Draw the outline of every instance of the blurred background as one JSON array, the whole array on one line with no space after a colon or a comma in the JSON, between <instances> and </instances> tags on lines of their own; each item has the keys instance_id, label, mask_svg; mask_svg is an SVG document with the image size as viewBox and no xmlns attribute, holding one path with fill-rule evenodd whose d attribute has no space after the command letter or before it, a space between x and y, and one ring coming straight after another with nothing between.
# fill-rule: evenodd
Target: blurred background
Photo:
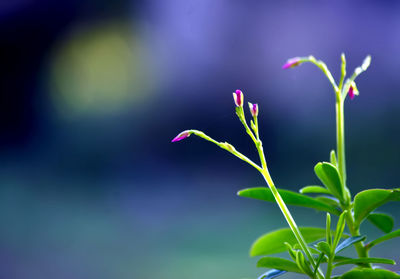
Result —
<instances>
[{"instance_id":1,"label":"blurred background","mask_svg":"<svg viewBox=\"0 0 400 279\"><path fill-rule=\"evenodd\" d=\"M349 74L369 54L373 55L371 67L357 79L360 96L346 103L346 122L348 182L353 193L369 187L399 187L400 143L400 1L327 1L125 0L108 1L100 0L1 0L0 7L0 278L80 278L151 279L255 278L266 270L256 268L256 260L247 256L251 242L265 232L287 226L276 205L236 197L237 190L247 187L264 185L262 178L254 169L215 146L194 137L175 144L169 143L180 131L192 128L202 130L219 141L227 141L256 161L256 151L235 116L232 91L243 89L246 100L260 105L259 122L270 171L278 187L296 190L306 185L318 183L312 169L317 162L328 159L330 150L335 148L334 94L328 81L317 68L309 64L285 71L280 68L288 58L312 54L325 61L337 79L339 74L341 52L346 52ZM321 226L325 223L323 213L291 207L299 226ZM372 256L391 257L398 261L399 240L375 247ZM396 216L395 227L400 225L399 204L390 204L382 208ZM382 234L375 228L365 223L363 227L371 240Z\"/></svg>"}]
</instances>

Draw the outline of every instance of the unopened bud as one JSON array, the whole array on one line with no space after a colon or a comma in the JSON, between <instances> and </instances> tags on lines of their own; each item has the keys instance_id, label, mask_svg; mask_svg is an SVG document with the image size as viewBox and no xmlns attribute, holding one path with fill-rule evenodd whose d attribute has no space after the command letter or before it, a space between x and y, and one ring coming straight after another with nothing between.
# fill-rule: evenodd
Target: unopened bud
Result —
<instances>
[{"instance_id":1,"label":"unopened bud","mask_svg":"<svg viewBox=\"0 0 400 279\"><path fill-rule=\"evenodd\" d=\"M292 58L288 60L287 61L282 67L282 69L285 69L292 68L299 65L300 63L301 65L301 61L300 57L295 57L293 58Z\"/></svg>"},{"instance_id":2,"label":"unopened bud","mask_svg":"<svg viewBox=\"0 0 400 279\"><path fill-rule=\"evenodd\" d=\"M355 95L354 94L354 90L352 86L350 86L348 94L349 94L350 99L353 99Z\"/></svg>"},{"instance_id":3,"label":"unopened bud","mask_svg":"<svg viewBox=\"0 0 400 279\"><path fill-rule=\"evenodd\" d=\"M350 86L349 89L348 94L351 100L356 96L354 95L359 95L359 92L354 81L353 81Z\"/></svg>"},{"instance_id":4,"label":"unopened bud","mask_svg":"<svg viewBox=\"0 0 400 279\"><path fill-rule=\"evenodd\" d=\"M237 91L233 92L233 96L235 104L237 107L241 107L243 106L243 102L244 98L243 94L241 90L235 90Z\"/></svg>"},{"instance_id":5,"label":"unopened bud","mask_svg":"<svg viewBox=\"0 0 400 279\"><path fill-rule=\"evenodd\" d=\"M191 132L187 130L185 131L184 131L179 134L173 139L172 140L171 142L177 142L182 140L190 136L191 134Z\"/></svg>"},{"instance_id":6,"label":"unopened bud","mask_svg":"<svg viewBox=\"0 0 400 279\"><path fill-rule=\"evenodd\" d=\"M259 110L258 109L258 104L253 104L249 102L248 103L251 114L253 117L257 117L258 115Z\"/></svg>"}]
</instances>

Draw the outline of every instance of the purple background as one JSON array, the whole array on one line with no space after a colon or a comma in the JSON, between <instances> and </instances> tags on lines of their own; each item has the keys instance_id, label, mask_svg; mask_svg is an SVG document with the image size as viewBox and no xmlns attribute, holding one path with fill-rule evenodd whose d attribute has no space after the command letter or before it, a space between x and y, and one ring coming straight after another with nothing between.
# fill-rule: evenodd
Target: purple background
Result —
<instances>
[{"instance_id":1,"label":"purple background","mask_svg":"<svg viewBox=\"0 0 400 279\"><path fill-rule=\"evenodd\" d=\"M237 197L235 192L244 187L264 185L262 178L255 170L218 148L194 137L173 145L169 141L181 131L190 128L202 130L217 140L227 141L256 161L257 154L236 118L231 92L239 88L244 91L246 100L260 105L260 128L271 173L278 187L297 190L305 185L318 183L312 168L318 161L327 160L331 149L335 148L334 95L327 79L311 64L284 71L280 67L290 57L312 54L325 61L335 77L339 75L341 51L346 53L349 73L369 54L373 56L371 67L357 79L360 95L346 104L346 127L349 186L353 192L372 187L399 187L398 171L400 163L400 79L400 3L396 1L255 1L185 0L113 1L78 0L62 1L9 0L0 2L0 266L0 278L124 278L146 279L255 278L265 270L255 268L256 260L248 257L248 249L255 238L268 231L286 226L277 206ZM293 215L301 226L324 226L324 215L311 210L292 208ZM376 247L372 256L393 257L398 262L399 240ZM399 227L399 204L390 204L382 208L396 217L395 227ZM376 228L366 223L363 227L371 240L381 234Z\"/></svg>"}]
</instances>

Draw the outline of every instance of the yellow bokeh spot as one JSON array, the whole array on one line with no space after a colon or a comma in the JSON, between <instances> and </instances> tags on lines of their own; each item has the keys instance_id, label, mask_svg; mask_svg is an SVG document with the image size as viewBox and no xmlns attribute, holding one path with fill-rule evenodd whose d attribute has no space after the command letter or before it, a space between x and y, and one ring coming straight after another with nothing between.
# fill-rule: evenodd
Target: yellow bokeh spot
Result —
<instances>
[{"instance_id":1,"label":"yellow bokeh spot","mask_svg":"<svg viewBox=\"0 0 400 279\"><path fill-rule=\"evenodd\" d=\"M140 45L140 41L135 38L134 34L128 25L117 23L104 23L99 25L76 29L57 47L51 63L50 82L50 90L53 94L56 107L64 116L85 116L102 115L129 108L141 102L149 92L144 50Z\"/></svg>"}]
</instances>

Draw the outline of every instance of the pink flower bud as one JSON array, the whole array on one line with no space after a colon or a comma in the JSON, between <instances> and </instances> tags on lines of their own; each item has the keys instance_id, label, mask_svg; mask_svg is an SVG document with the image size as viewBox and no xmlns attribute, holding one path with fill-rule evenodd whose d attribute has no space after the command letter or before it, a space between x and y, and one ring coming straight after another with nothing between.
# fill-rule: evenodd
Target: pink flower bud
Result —
<instances>
[{"instance_id":1,"label":"pink flower bud","mask_svg":"<svg viewBox=\"0 0 400 279\"><path fill-rule=\"evenodd\" d=\"M249 103L249 108L252 116L255 117L259 116L258 115L259 110L258 109L258 104L253 104L249 102L248 105Z\"/></svg>"},{"instance_id":2,"label":"pink flower bud","mask_svg":"<svg viewBox=\"0 0 400 279\"><path fill-rule=\"evenodd\" d=\"M352 81L349 88L348 93L349 96L351 100L357 95L359 95L359 92L357 88L356 83L353 81Z\"/></svg>"},{"instance_id":3,"label":"pink flower bud","mask_svg":"<svg viewBox=\"0 0 400 279\"><path fill-rule=\"evenodd\" d=\"M351 100L355 97L354 90L353 86L350 86L348 93Z\"/></svg>"},{"instance_id":4,"label":"pink flower bud","mask_svg":"<svg viewBox=\"0 0 400 279\"><path fill-rule=\"evenodd\" d=\"M292 68L299 65L301 62L300 58L299 57L296 57L292 58L288 60L287 61L282 67L282 69L285 69Z\"/></svg>"},{"instance_id":5,"label":"pink flower bud","mask_svg":"<svg viewBox=\"0 0 400 279\"><path fill-rule=\"evenodd\" d=\"M173 139L172 140L171 142L177 142L182 140L190 136L191 132L187 131L184 131L179 134Z\"/></svg>"},{"instance_id":6,"label":"pink flower bud","mask_svg":"<svg viewBox=\"0 0 400 279\"><path fill-rule=\"evenodd\" d=\"M241 107L243 106L243 102L244 98L243 94L241 90L236 90L233 94L234 101L237 107Z\"/></svg>"}]
</instances>

